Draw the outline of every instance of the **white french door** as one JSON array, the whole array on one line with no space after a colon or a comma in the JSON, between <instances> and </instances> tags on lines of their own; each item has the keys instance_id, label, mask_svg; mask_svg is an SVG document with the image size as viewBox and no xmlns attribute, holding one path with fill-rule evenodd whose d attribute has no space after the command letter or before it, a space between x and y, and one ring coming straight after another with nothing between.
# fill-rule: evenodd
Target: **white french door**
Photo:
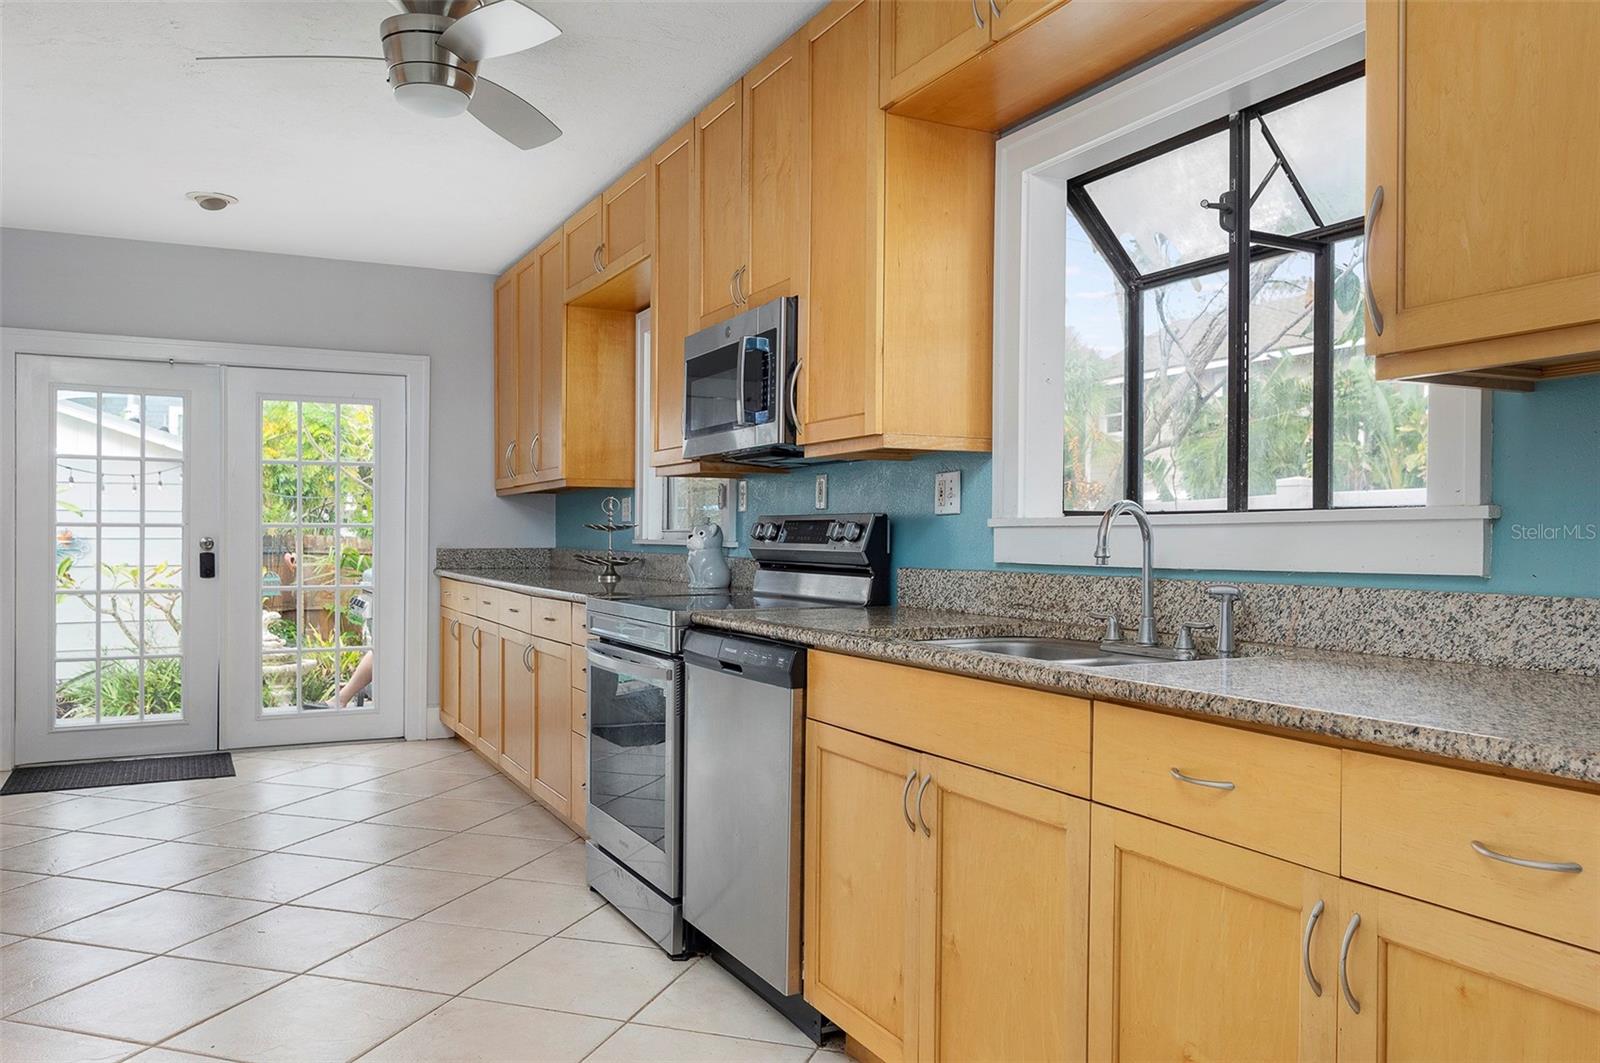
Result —
<instances>
[{"instance_id":1,"label":"white french door","mask_svg":"<svg viewBox=\"0 0 1600 1063\"><path fill-rule=\"evenodd\" d=\"M229 369L225 416L229 464L224 493L228 544L224 569L230 623L223 665L222 747L226 748L400 737L404 727L405 385L401 377L285 370Z\"/></svg>"},{"instance_id":2,"label":"white french door","mask_svg":"<svg viewBox=\"0 0 1600 1063\"><path fill-rule=\"evenodd\" d=\"M27 764L402 736L405 720L406 384L400 376L17 355L17 764Z\"/></svg>"},{"instance_id":3,"label":"white french door","mask_svg":"<svg viewBox=\"0 0 1600 1063\"><path fill-rule=\"evenodd\" d=\"M221 580L201 576L202 539L220 535L221 519L221 371L214 367L19 355L17 366L17 761L24 763L205 751L217 749Z\"/></svg>"}]
</instances>

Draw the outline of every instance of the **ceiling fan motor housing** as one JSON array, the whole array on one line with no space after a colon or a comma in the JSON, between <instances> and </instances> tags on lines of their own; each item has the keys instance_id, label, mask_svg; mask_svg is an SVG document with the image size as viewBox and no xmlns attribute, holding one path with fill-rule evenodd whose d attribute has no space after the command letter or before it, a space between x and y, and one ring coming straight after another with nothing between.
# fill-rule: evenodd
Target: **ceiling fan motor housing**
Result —
<instances>
[{"instance_id":1,"label":"ceiling fan motor housing","mask_svg":"<svg viewBox=\"0 0 1600 1063\"><path fill-rule=\"evenodd\" d=\"M465 60L438 46L438 37L456 21L449 16L426 13L405 13L386 18L381 26L382 45L388 68L388 79L398 101L412 110L434 116L445 117L465 113L476 85L477 62Z\"/></svg>"}]
</instances>

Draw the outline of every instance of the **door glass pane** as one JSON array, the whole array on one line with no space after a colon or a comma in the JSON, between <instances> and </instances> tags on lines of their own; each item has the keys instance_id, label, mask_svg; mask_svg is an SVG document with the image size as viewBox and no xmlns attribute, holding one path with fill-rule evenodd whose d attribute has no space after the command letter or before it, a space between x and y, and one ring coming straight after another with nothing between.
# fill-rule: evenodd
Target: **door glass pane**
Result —
<instances>
[{"instance_id":1,"label":"door glass pane","mask_svg":"<svg viewBox=\"0 0 1600 1063\"><path fill-rule=\"evenodd\" d=\"M1226 508L1228 390L1227 386L1228 286L1225 271L1146 290L1142 302L1143 332L1143 505L1150 510L1221 510Z\"/></svg>"},{"instance_id":2,"label":"door glass pane","mask_svg":"<svg viewBox=\"0 0 1600 1063\"><path fill-rule=\"evenodd\" d=\"M1334 281L1332 499L1333 506L1409 506L1426 504L1428 441L1428 385L1375 379L1375 361L1364 352L1365 326L1362 282L1364 242L1359 236L1334 245Z\"/></svg>"},{"instance_id":3,"label":"door glass pane","mask_svg":"<svg viewBox=\"0 0 1600 1063\"><path fill-rule=\"evenodd\" d=\"M265 714L302 714L369 707L373 648L371 614L374 555L376 409L372 404L262 401L261 620L262 709ZM276 460L290 451L286 441L290 422L298 423L298 461Z\"/></svg>"},{"instance_id":4,"label":"door glass pane","mask_svg":"<svg viewBox=\"0 0 1600 1063\"><path fill-rule=\"evenodd\" d=\"M1228 235L1220 228L1217 211L1200 206L1201 199L1216 202L1229 188L1229 133L1223 130L1088 183L1085 190L1140 273L1148 273L1226 253Z\"/></svg>"},{"instance_id":5,"label":"door glass pane","mask_svg":"<svg viewBox=\"0 0 1600 1063\"><path fill-rule=\"evenodd\" d=\"M138 723L154 715L168 719L182 717L182 568L184 555L183 398L134 392L57 389L55 450L57 517L55 531L56 603L52 635L56 672L56 726L91 726L99 722ZM157 664L144 659L153 653L163 658Z\"/></svg>"},{"instance_id":6,"label":"door glass pane","mask_svg":"<svg viewBox=\"0 0 1600 1063\"><path fill-rule=\"evenodd\" d=\"M1066 230L1066 321L1064 350L1063 479L1062 507L1065 512L1100 510L1124 495L1126 295L1123 287L1074 214L1069 211Z\"/></svg>"},{"instance_id":7,"label":"door glass pane","mask_svg":"<svg viewBox=\"0 0 1600 1063\"><path fill-rule=\"evenodd\" d=\"M1303 509L1312 507L1312 443L1314 367L1313 255L1298 252L1255 261L1250 269L1249 456L1249 509Z\"/></svg>"},{"instance_id":8,"label":"door glass pane","mask_svg":"<svg viewBox=\"0 0 1600 1063\"><path fill-rule=\"evenodd\" d=\"M299 456L299 404L293 401L265 400L262 404L261 422L262 442L262 460L296 460Z\"/></svg>"}]
</instances>

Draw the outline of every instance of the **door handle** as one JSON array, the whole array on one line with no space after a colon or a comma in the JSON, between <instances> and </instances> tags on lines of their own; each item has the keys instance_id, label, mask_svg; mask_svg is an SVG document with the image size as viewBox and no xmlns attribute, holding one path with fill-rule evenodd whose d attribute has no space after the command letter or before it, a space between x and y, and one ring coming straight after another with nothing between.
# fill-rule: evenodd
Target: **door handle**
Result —
<instances>
[{"instance_id":1,"label":"door handle","mask_svg":"<svg viewBox=\"0 0 1600 1063\"><path fill-rule=\"evenodd\" d=\"M971 11L977 28L984 28L985 23L979 12L977 4L977 0L971 0Z\"/></svg>"},{"instance_id":2,"label":"door handle","mask_svg":"<svg viewBox=\"0 0 1600 1063\"><path fill-rule=\"evenodd\" d=\"M932 780L932 775L925 777L918 791L916 802L916 808L917 818L920 823L924 835L931 837L931 830L926 822L923 812L923 802L925 793Z\"/></svg>"},{"instance_id":3,"label":"door handle","mask_svg":"<svg viewBox=\"0 0 1600 1063\"><path fill-rule=\"evenodd\" d=\"M524 646L522 661L524 669L533 675L534 669L530 659L533 648L531 644Z\"/></svg>"},{"instance_id":4,"label":"door handle","mask_svg":"<svg viewBox=\"0 0 1600 1063\"><path fill-rule=\"evenodd\" d=\"M1574 874L1581 873L1583 869L1582 865L1576 862L1536 860L1516 857L1495 851L1478 841L1474 840L1470 843L1472 849L1481 856L1515 866L1532 870Z\"/></svg>"},{"instance_id":5,"label":"door handle","mask_svg":"<svg viewBox=\"0 0 1600 1063\"><path fill-rule=\"evenodd\" d=\"M992 14L992 18L997 24L1002 14L996 0L989 0L989 6Z\"/></svg>"},{"instance_id":6,"label":"door handle","mask_svg":"<svg viewBox=\"0 0 1600 1063\"><path fill-rule=\"evenodd\" d=\"M1360 1004L1354 996L1348 980L1348 955L1356 932L1361 922L1360 913L1354 913L1344 933L1340 950L1338 972L1342 994L1353 1014L1360 1014Z\"/></svg>"},{"instance_id":7,"label":"door handle","mask_svg":"<svg viewBox=\"0 0 1600 1063\"><path fill-rule=\"evenodd\" d=\"M470 639L471 643L474 648L481 648L481 629L474 627Z\"/></svg>"},{"instance_id":8,"label":"door handle","mask_svg":"<svg viewBox=\"0 0 1600 1063\"><path fill-rule=\"evenodd\" d=\"M199 577L203 579L214 579L216 574L215 539L209 535L200 538L198 544L200 548L199 559Z\"/></svg>"},{"instance_id":9,"label":"door handle","mask_svg":"<svg viewBox=\"0 0 1600 1063\"><path fill-rule=\"evenodd\" d=\"M748 266L742 266L736 271L735 278L735 290L739 305L746 305L748 302L748 293L745 288L744 281Z\"/></svg>"},{"instance_id":10,"label":"door handle","mask_svg":"<svg viewBox=\"0 0 1600 1063\"><path fill-rule=\"evenodd\" d=\"M1313 972L1310 954L1310 945L1315 928L1325 909L1324 901L1319 899L1314 906L1307 921L1302 937L1302 964L1304 976L1315 996L1320 997L1322 993L1322 986Z\"/></svg>"},{"instance_id":11,"label":"door handle","mask_svg":"<svg viewBox=\"0 0 1600 1063\"><path fill-rule=\"evenodd\" d=\"M505 473L508 478L514 475L513 470L514 453L516 444L515 439L508 443L503 456L503 464L505 468Z\"/></svg>"},{"instance_id":12,"label":"door handle","mask_svg":"<svg viewBox=\"0 0 1600 1063\"><path fill-rule=\"evenodd\" d=\"M911 788L917 777L917 772L914 770L907 775L902 794L902 813L910 831L914 834L917 828L909 810L908 800Z\"/></svg>"},{"instance_id":13,"label":"door handle","mask_svg":"<svg viewBox=\"0 0 1600 1063\"><path fill-rule=\"evenodd\" d=\"M596 249L596 271L603 273L606 269L604 258L605 243L603 241Z\"/></svg>"},{"instance_id":14,"label":"door handle","mask_svg":"<svg viewBox=\"0 0 1600 1063\"><path fill-rule=\"evenodd\" d=\"M1185 774L1178 767L1171 767L1170 772L1171 776L1178 781L1193 785L1225 791L1231 791L1236 788L1234 782L1223 780L1211 780L1194 777Z\"/></svg>"},{"instance_id":15,"label":"door handle","mask_svg":"<svg viewBox=\"0 0 1600 1063\"><path fill-rule=\"evenodd\" d=\"M730 276L728 288L731 305L735 307L739 305L735 287L739 271L736 269Z\"/></svg>"},{"instance_id":16,"label":"door handle","mask_svg":"<svg viewBox=\"0 0 1600 1063\"><path fill-rule=\"evenodd\" d=\"M536 432L530 443L529 459L532 471L536 474L539 470L538 453L538 447L540 439L540 434Z\"/></svg>"},{"instance_id":17,"label":"door handle","mask_svg":"<svg viewBox=\"0 0 1600 1063\"><path fill-rule=\"evenodd\" d=\"M1383 185L1378 185L1374 191L1365 220L1363 250L1363 279L1367 311L1372 321L1376 334L1382 336L1384 329L1384 319L1375 297L1371 282L1371 263L1372 259L1371 242L1377 217L1383 203L1384 195Z\"/></svg>"}]
</instances>

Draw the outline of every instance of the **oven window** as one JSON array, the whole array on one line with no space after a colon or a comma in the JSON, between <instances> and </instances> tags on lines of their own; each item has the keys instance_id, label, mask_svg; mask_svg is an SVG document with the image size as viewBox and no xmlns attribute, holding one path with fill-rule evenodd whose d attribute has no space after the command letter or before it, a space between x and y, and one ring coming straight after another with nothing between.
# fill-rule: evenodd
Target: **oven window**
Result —
<instances>
[{"instance_id":1,"label":"oven window","mask_svg":"<svg viewBox=\"0 0 1600 1063\"><path fill-rule=\"evenodd\" d=\"M673 709L666 692L655 681L592 664L590 670L590 803L655 847L663 848L666 830L668 746L668 718Z\"/></svg>"}]
</instances>

